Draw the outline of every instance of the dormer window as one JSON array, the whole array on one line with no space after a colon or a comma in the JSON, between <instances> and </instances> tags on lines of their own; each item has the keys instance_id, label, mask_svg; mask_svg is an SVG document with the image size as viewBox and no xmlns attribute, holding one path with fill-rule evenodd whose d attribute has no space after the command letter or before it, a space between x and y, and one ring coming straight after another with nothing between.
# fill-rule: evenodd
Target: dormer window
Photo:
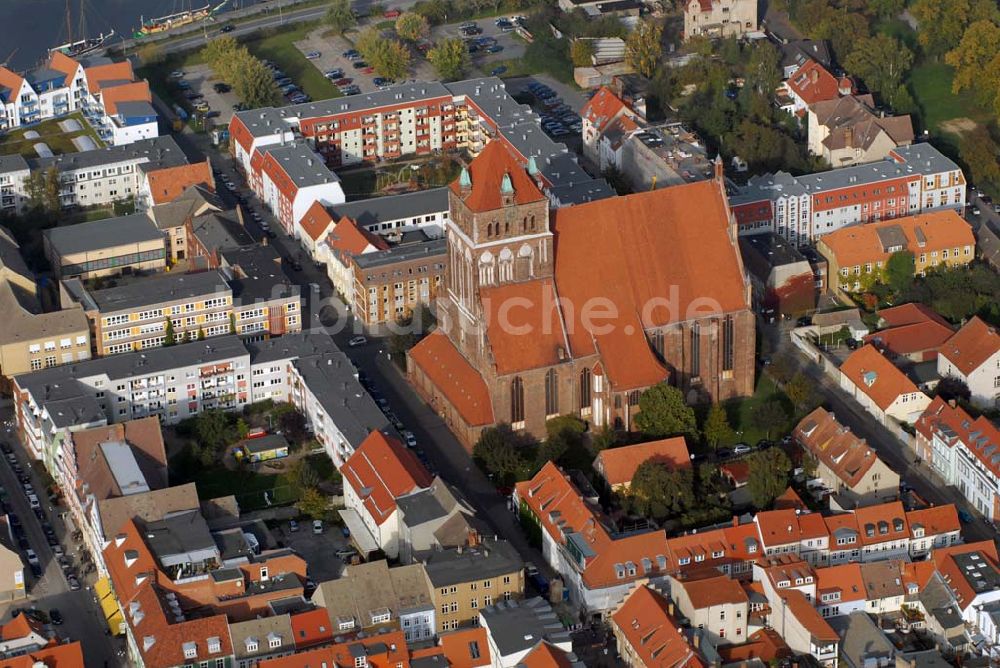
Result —
<instances>
[{"instance_id":1,"label":"dormer window","mask_svg":"<svg viewBox=\"0 0 1000 668\"><path fill-rule=\"evenodd\" d=\"M273 632L268 635L268 645L270 649L276 649L281 647L282 643L281 636Z\"/></svg>"},{"instance_id":2,"label":"dormer window","mask_svg":"<svg viewBox=\"0 0 1000 668\"><path fill-rule=\"evenodd\" d=\"M217 653L221 651L221 642L219 637L211 637L207 639L207 648L209 653L212 654Z\"/></svg>"},{"instance_id":3,"label":"dormer window","mask_svg":"<svg viewBox=\"0 0 1000 668\"><path fill-rule=\"evenodd\" d=\"M256 638L248 637L245 642L246 650L249 653L257 652L259 648L259 644Z\"/></svg>"},{"instance_id":4,"label":"dormer window","mask_svg":"<svg viewBox=\"0 0 1000 668\"><path fill-rule=\"evenodd\" d=\"M186 659L197 658L197 647L196 643L192 642L186 642L182 644L183 654Z\"/></svg>"}]
</instances>

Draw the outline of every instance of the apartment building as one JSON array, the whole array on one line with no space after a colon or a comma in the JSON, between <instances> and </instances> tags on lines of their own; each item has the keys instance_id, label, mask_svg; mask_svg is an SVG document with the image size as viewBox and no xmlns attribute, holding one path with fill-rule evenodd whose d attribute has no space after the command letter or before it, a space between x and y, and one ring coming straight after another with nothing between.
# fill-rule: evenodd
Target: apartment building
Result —
<instances>
[{"instance_id":1,"label":"apartment building","mask_svg":"<svg viewBox=\"0 0 1000 668\"><path fill-rule=\"evenodd\" d=\"M384 559L355 565L348 565L340 578L319 583L310 600L326 612L331 627L337 635L355 633L375 634L391 630L402 631L407 643L426 641L433 638L437 633L436 610L422 564L403 565L390 568Z\"/></svg>"},{"instance_id":2,"label":"apartment building","mask_svg":"<svg viewBox=\"0 0 1000 668\"><path fill-rule=\"evenodd\" d=\"M971 226L954 211L947 210L920 214L837 230L817 241L817 250L827 261L827 285L834 294L852 293L867 289L872 282L883 282L887 263L894 253L907 251L913 254L915 274L923 275L928 269L939 266L963 266L975 259L975 238Z\"/></svg>"},{"instance_id":3,"label":"apartment building","mask_svg":"<svg viewBox=\"0 0 1000 668\"><path fill-rule=\"evenodd\" d=\"M516 549L504 540L486 539L480 543L432 552L425 557L423 565L437 620L436 632L440 633L475 624L481 612L500 602L521 600L524 596L524 564Z\"/></svg>"},{"instance_id":4,"label":"apartment building","mask_svg":"<svg viewBox=\"0 0 1000 668\"><path fill-rule=\"evenodd\" d=\"M31 169L26 159L18 153L13 155L0 155L0 212L11 214L21 213L29 204L26 182L31 173Z\"/></svg>"},{"instance_id":5,"label":"apartment building","mask_svg":"<svg viewBox=\"0 0 1000 668\"><path fill-rule=\"evenodd\" d=\"M394 86L382 91L277 108L256 109L235 114L230 124L233 154L252 184L258 178L268 147L286 145L302 137L332 167L414 155L430 155L439 151L464 149L476 155L492 139L500 139L524 165L533 160L546 189L563 188L558 199L565 205L612 194L603 179L593 179L577 163L565 146L555 142L542 131L537 116L530 108L515 101L499 78L487 77L450 83L422 82ZM588 184L603 184L604 188L591 188Z\"/></svg>"},{"instance_id":6,"label":"apartment building","mask_svg":"<svg viewBox=\"0 0 1000 668\"><path fill-rule=\"evenodd\" d=\"M264 289L249 290L248 282L240 278L229 277L221 270L187 274L166 274L146 278L99 290L88 290L78 279L69 279L61 284L64 302L82 306L90 323L96 356L103 356L148 349L174 343L231 334L276 336L301 331L301 300L297 286L291 286L281 278L265 281L269 286L278 285L279 291Z\"/></svg>"},{"instance_id":7,"label":"apartment building","mask_svg":"<svg viewBox=\"0 0 1000 668\"><path fill-rule=\"evenodd\" d=\"M354 266L354 257L390 248L389 243L382 237L359 227L355 221L345 216L334 225L325 209L321 212L313 212L313 216L307 215L306 220L311 224L302 226L307 233L303 238L311 238L310 231L322 226L325 232L321 235L317 234L313 257L326 263L328 277L337 292L347 304L353 304L355 287Z\"/></svg>"},{"instance_id":8,"label":"apartment building","mask_svg":"<svg viewBox=\"0 0 1000 668\"><path fill-rule=\"evenodd\" d=\"M996 328L987 324L977 316L973 316L941 346L938 357L938 374L943 377L951 376L964 381L969 389L972 403L984 409L994 409L1000 402L1000 335Z\"/></svg>"},{"instance_id":9,"label":"apartment building","mask_svg":"<svg viewBox=\"0 0 1000 668\"><path fill-rule=\"evenodd\" d=\"M862 95L849 95L813 104L808 108L808 149L810 154L822 157L830 166L839 167L868 163L886 159L893 149L911 144L915 136L910 115L894 116L876 112L874 100L870 94Z\"/></svg>"},{"instance_id":10,"label":"apartment building","mask_svg":"<svg viewBox=\"0 0 1000 668\"><path fill-rule=\"evenodd\" d=\"M824 235L850 225L906 216L935 209L947 208L962 214L966 201L966 180L960 168L927 142L892 149L887 160L795 177L783 172L752 177L747 184L730 194L730 205L742 235L771 230L800 246L813 243Z\"/></svg>"},{"instance_id":11,"label":"apartment building","mask_svg":"<svg viewBox=\"0 0 1000 668\"><path fill-rule=\"evenodd\" d=\"M274 214L278 222L288 234L294 235L297 224L316 201L327 205L345 202L345 196L341 187L339 177L326 166L324 159L302 142L286 145L274 145L262 149L259 167L248 173L248 183L261 200Z\"/></svg>"},{"instance_id":12,"label":"apartment building","mask_svg":"<svg viewBox=\"0 0 1000 668\"><path fill-rule=\"evenodd\" d=\"M399 515L396 501L400 498L428 488L433 478L416 456L397 439L375 431L338 467L344 480L344 497L345 509L339 513L351 531L352 540L365 554L380 550L391 558L397 558L399 553Z\"/></svg>"},{"instance_id":13,"label":"apartment building","mask_svg":"<svg viewBox=\"0 0 1000 668\"><path fill-rule=\"evenodd\" d=\"M443 238L429 239L420 231L404 235L400 243L391 246L386 249L352 256L351 263L354 281L353 290L347 295L354 314L367 325L393 323L408 317L421 305L430 306L444 277L447 266L447 241Z\"/></svg>"},{"instance_id":14,"label":"apartment building","mask_svg":"<svg viewBox=\"0 0 1000 668\"><path fill-rule=\"evenodd\" d=\"M715 646L726 644L742 644L748 637L748 630L750 607L749 598L741 583L725 574L700 579L680 580L671 578L669 591L680 613L689 620L692 627L702 630L705 639Z\"/></svg>"},{"instance_id":15,"label":"apartment building","mask_svg":"<svg viewBox=\"0 0 1000 668\"><path fill-rule=\"evenodd\" d=\"M0 227L0 310L4 315L0 328L0 373L7 378L30 371L90 358L90 334L85 315L79 307L55 311L45 312L38 297L34 276L25 263L16 240L8 230Z\"/></svg>"},{"instance_id":16,"label":"apartment building","mask_svg":"<svg viewBox=\"0 0 1000 668\"><path fill-rule=\"evenodd\" d=\"M46 119L64 115L81 108L87 94L87 79L83 66L77 61L57 51L52 53L46 63L20 75L0 65L0 131L9 131L22 126L32 124Z\"/></svg>"},{"instance_id":17,"label":"apartment building","mask_svg":"<svg viewBox=\"0 0 1000 668\"><path fill-rule=\"evenodd\" d=\"M700 668L707 665L698 648L690 643L675 617L673 604L655 589L644 584L639 584L610 615L610 623L619 656L625 665L631 668L645 668L652 665L664 665L676 668Z\"/></svg>"},{"instance_id":18,"label":"apartment building","mask_svg":"<svg viewBox=\"0 0 1000 668\"><path fill-rule=\"evenodd\" d=\"M35 158L27 161L29 173L56 169L60 174L62 186L59 198L64 206L82 206L105 205L136 196L145 173L164 168L187 164L187 159L172 137L164 136L121 146L115 146L43 158ZM22 208L27 202L26 175L22 160L0 160L0 186L5 186L4 198L11 202L10 209L16 209L19 201Z\"/></svg>"},{"instance_id":19,"label":"apartment building","mask_svg":"<svg viewBox=\"0 0 1000 668\"><path fill-rule=\"evenodd\" d=\"M930 399L903 373L869 343L850 354L840 367L840 385L882 424L887 424L890 419L903 423L914 423L928 406Z\"/></svg>"},{"instance_id":20,"label":"apartment building","mask_svg":"<svg viewBox=\"0 0 1000 668\"><path fill-rule=\"evenodd\" d=\"M900 478L898 474L882 461L867 443L853 434L850 429L842 425L833 414L820 407L800 421L793 433L797 443L814 457L818 464L816 474L833 493L839 506L845 508L874 504L895 499L898 495Z\"/></svg>"},{"instance_id":21,"label":"apartment building","mask_svg":"<svg viewBox=\"0 0 1000 668\"><path fill-rule=\"evenodd\" d=\"M209 194L215 193L216 185L210 161L207 159L201 162L157 169L144 172L136 199L136 209L142 211L158 205L168 204L180 198L192 187L196 187Z\"/></svg>"},{"instance_id":22,"label":"apartment building","mask_svg":"<svg viewBox=\"0 0 1000 668\"><path fill-rule=\"evenodd\" d=\"M964 409L936 397L915 424L917 455L931 466L947 484L956 487L969 502L988 520L993 521L1000 516L1000 430L986 417L973 418Z\"/></svg>"},{"instance_id":23,"label":"apartment building","mask_svg":"<svg viewBox=\"0 0 1000 668\"><path fill-rule=\"evenodd\" d=\"M121 274L163 271L166 266L166 255L164 235L146 215L141 213L73 225L54 227L43 232L44 252L57 278L77 278L83 280Z\"/></svg>"},{"instance_id":24,"label":"apartment building","mask_svg":"<svg viewBox=\"0 0 1000 668\"><path fill-rule=\"evenodd\" d=\"M757 31L758 25L758 0L691 0L684 5L684 38L689 39L700 36L716 38L742 37L748 33Z\"/></svg>"}]
</instances>

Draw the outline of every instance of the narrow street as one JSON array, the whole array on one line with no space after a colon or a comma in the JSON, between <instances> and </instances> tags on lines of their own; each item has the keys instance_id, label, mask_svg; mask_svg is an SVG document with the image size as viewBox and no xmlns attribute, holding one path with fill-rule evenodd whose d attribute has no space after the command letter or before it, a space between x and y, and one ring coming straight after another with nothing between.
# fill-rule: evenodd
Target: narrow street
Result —
<instances>
[{"instance_id":1,"label":"narrow street","mask_svg":"<svg viewBox=\"0 0 1000 668\"><path fill-rule=\"evenodd\" d=\"M32 510L11 465L4 459L0 463L0 483L7 492L7 499L11 512L17 516L30 546L36 553L43 571L41 578L33 578L23 551L13 547L21 556L25 564L25 578L30 598L7 605L3 613L6 620L12 608L36 608L47 614L53 609L58 609L65 620L64 624L52 627L59 636L81 641L87 666L118 666L116 652L123 646L109 636L108 629L92 589L87 584L93 577L81 578L82 589L71 591L43 531L41 523ZM23 449L13 434L5 430L0 436L0 440L12 448L24 470L32 473L32 484L47 509L51 504L45 496L43 482L33 473ZM47 517L67 554L79 565L79 557L84 548L67 537L62 520L48 513ZM10 408L4 408L0 416L6 419L11 417Z\"/></svg>"},{"instance_id":2,"label":"narrow street","mask_svg":"<svg viewBox=\"0 0 1000 668\"><path fill-rule=\"evenodd\" d=\"M954 503L957 507L965 509L975 520L962 525L962 532L966 542L997 539L997 532L961 495L955 487L945 485L924 463L916 464L914 453L901 443L855 400L844 393L829 376L816 365L809 362L790 341L787 331L794 323L782 323L776 342L775 355L788 354L797 361L801 371L814 381L824 406L833 412L841 423L849 427L857 437L863 438L891 468L900 474L900 478L912 487L918 495L932 505ZM765 334L774 340L774 327L769 327L770 331Z\"/></svg>"}]
</instances>

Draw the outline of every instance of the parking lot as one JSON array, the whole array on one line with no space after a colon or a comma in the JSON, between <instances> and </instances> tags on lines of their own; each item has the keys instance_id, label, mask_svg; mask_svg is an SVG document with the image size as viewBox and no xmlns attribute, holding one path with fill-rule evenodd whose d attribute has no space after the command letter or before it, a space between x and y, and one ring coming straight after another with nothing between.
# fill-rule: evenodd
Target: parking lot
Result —
<instances>
[{"instance_id":1,"label":"parking lot","mask_svg":"<svg viewBox=\"0 0 1000 668\"><path fill-rule=\"evenodd\" d=\"M215 88L217 84L229 84L216 79L213 71L209 65L201 64L185 69L182 77L173 77L184 90L185 95L193 106L203 101L208 108L196 113L202 113L205 117L212 118L218 125L228 125L234 112L233 107L240 101L232 91L221 92Z\"/></svg>"},{"instance_id":2,"label":"parking lot","mask_svg":"<svg viewBox=\"0 0 1000 668\"><path fill-rule=\"evenodd\" d=\"M335 553L348 547L348 539L343 536L339 526L325 524L323 533L314 535L311 521L302 520L298 522L298 531L291 531L289 522L283 522L279 528L272 529L272 534L287 546L295 550L307 561L310 578L316 583L340 577L344 569L344 563Z\"/></svg>"},{"instance_id":3,"label":"parking lot","mask_svg":"<svg viewBox=\"0 0 1000 668\"><path fill-rule=\"evenodd\" d=\"M493 18L485 18L480 20L462 23L449 24L435 27L431 33L431 39L435 41L446 38L458 38L466 40L474 45L470 47L470 55L473 66L479 69L483 75L491 75L496 63L503 60L514 59L523 57L526 45L523 40L515 35L512 24L502 29ZM420 62L428 68L425 76L432 80L437 77L427 60L421 58ZM463 33L463 26L474 28ZM476 30L482 31L475 34Z\"/></svg>"}]
</instances>

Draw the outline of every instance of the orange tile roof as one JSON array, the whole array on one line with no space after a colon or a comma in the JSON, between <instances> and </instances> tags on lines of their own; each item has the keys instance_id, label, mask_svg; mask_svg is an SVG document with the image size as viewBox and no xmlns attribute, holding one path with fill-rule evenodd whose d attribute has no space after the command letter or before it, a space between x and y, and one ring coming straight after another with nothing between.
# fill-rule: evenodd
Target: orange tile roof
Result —
<instances>
[{"instance_id":1,"label":"orange tile roof","mask_svg":"<svg viewBox=\"0 0 1000 668\"><path fill-rule=\"evenodd\" d=\"M602 85L581 111L580 116L594 125L598 132L602 133L607 125L623 111L628 109L627 105L608 88Z\"/></svg>"},{"instance_id":2,"label":"orange tile roof","mask_svg":"<svg viewBox=\"0 0 1000 668\"><path fill-rule=\"evenodd\" d=\"M134 81L134 73L130 62L128 60L119 62L99 65L85 69L89 92L93 94L101 90L104 82L121 81Z\"/></svg>"},{"instance_id":3,"label":"orange tile roof","mask_svg":"<svg viewBox=\"0 0 1000 668\"><path fill-rule=\"evenodd\" d=\"M693 577L706 566L710 569L716 569L732 560L727 557L727 551L734 549L731 539L727 534L728 529L720 528L667 538L666 544L667 571L672 574L681 573ZM712 556L721 552L723 556L719 557Z\"/></svg>"},{"instance_id":4,"label":"orange tile roof","mask_svg":"<svg viewBox=\"0 0 1000 668\"><path fill-rule=\"evenodd\" d=\"M775 499L773 506L773 510L796 509L806 509L806 505L796 491L792 487L788 487L784 492Z\"/></svg>"},{"instance_id":5,"label":"orange tile roof","mask_svg":"<svg viewBox=\"0 0 1000 668\"><path fill-rule=\"evenodd\" d=\"M611 616L612 622L617 627L636 653L645 668L700 668L708 665L688 642L675 622L668 613L668 602L663 596L646 586L641 586L631 592Z\"/></svg>"},{"instance_id":6,"label":"orange tile roof","mask_svg":"<svg viewBox=\"0 0 1000 668\"><path fill-rule=\"evenodd\" d=\"M787 82L787 86L801 98L806 105L811 105L817 102L835 99L839 94L839 85L837 79L821 65L814 60L810 60L798 69Z\"/></svg>"},{"instance_id":7,"label":"orange tile roof","mask_svg":"<svg viewBox=\"0 0 1000 668\"><path fill-rule=\"evenodd\" d=\"M565 350L567 341L563 327L554 284L550 278L545 278L480 289L480 296L487 319L486 332L498 374L506 375L543 367L554 366L561 361L560 350Z\"/></svg>"},{"instance_id":8,"label":"orange tile roof","mask_svg":"<svg viewBox=\"0 0 1000 668\"><path fill-rule=\"evenodd\" d=\"M1000 448L1000 429L994 423L984 416L974 419L960 406L952 407L940 397L936 397L915 424L915 429L927 439L931 439L935 431L941 432L942 440L950 447L960 442L979 460L981 464L1000 478L1000 461L994 461L996 450L987 451L990 445ZM951 433L945 434L945 429Z\"/></svg>"},{"instance_id":9,"label":"orange tile roof","mask_svg":"<svg viewBox=\"0 0 1000 668\"><path fill-rule=\"evenodd\" d=\"M820 246L826 246L834 255L837 265L842 268L887 261L891 254L881 241L879 231L888 228L900 228L906 240L906 249L918 256L940 250L976 246L971 226L952 209L944 209L870 223L845 227L825 235L819 241ZM918 238L918 230L925 240L922 245Z\"/></svg>"},{"instance_id":10,"label":"orange tile roof","mask_svg":"<svg viewBox=\"0 0 1000 668\"><path fill-rule=\"evenodd\" d=\"M801 420L793 432L798 443L813 455L850 487L854 487L878 460L878 456L864 440L856 437L850 429L840 424L833 414L820 407Z\"/></svg>"},{"instance_id":11,"label":"orange tile roof","mask_svg":"<svg viewBox=\"0 0 1000 668\"><path fill-rule=\"evenodd\" d=\"M389 246L385 239L378 235L372 233L361 227L353 220L348 217L344 216L336 224L328 236L327 241L330 247L337 255L345 260L351 256L364 253L371 246L378 250L387 250Z\"/></svg>"},{"instance_id":12,"label":"orange tile roof","mask_svg":"<svg viewBox=\"0 0 1000 668\"><path fill-rule=\"evenodd\" d=\"M801 514L796 509L788 508L787 509L758 512L754 519L759 529L761 538L766 547L790 544L805 539L821 537L827 535L827 531L820 515L811 513Z\"/></svg>"},{"instance_id":13,"label":"orange tile roof","mask_svg":"<svg viewBox=\"0 0 1000 668\"><path fill-rule=\"evenodd\" d=\"M788 610L798 621L816 640L826 642L839 642L839 635L831 628L827 622L799 589L786 589L781 591L781 598L786 602Z\"/></svg>"},{"instance_id":14,"label":"orange tile roof","mask_svg":"<svg viewBox=\"0 0 1000 668\"><path fill-rule=\"evenodd\" d=\"M572 664L564 650L554 646L545 640L541 640L533 649L528 652L518 664L518 668L570 668Z\"/></svg>"},{"instance_id":15,"label":"orange tile roof","mask_svg":"<svg viewBox=\"0 0 1000 668\"><path fill-rule=\"evenodd\" d=\"M783 589L801 579L804 584L816 583L816 571L812 565L794 553L788 553L763 559L758 562L763 566L764 572L769 579L774 589ZM794 586L803 586L799 584Z\"/></svg>"},{"instance_id":16,"label":"orange tile roof","mask_svg":"<svg viewBox=\"0 0 1000 668\"><path fill-rule=\"evenodd\" d=\"M11 90L10 99L6 100L8 103L13 102L19 94L24 81L21 76L3 66L0 66L0 89L7 88Z\"/></svg>"},{"instance_id":17,"label":"orange tile roof","mask_svg":"<svg viewBox=\"0 0 1000 668\"><path fill-rule=\"evenodd\" d=\"M728 558L735 561L752 561L759 557L763 551L761 547L757 527L753 522L729 527L722 529L725 539Z\"/></svg>"},{"instance_id":18,"label":"orange tile roof","mask_svg":"<svg viewBox=\"0 0 1000 668\"><path fill-rule=\"evenodd\" d=\"M961 531L961 524L957 509L954 504L944 504L942 505L907 511L906 516L911 533L918 527L923 528L925 536L932 536Z\"/></svg>"},{"instance_id":19,"label":"orange tile roof","mask_svg":"<svg viewBox=\"0 0 1000 668\"><path fill-rule=\"evenodd\" d=\"M693 606L697 609L726 604L748 603L749 599L746 592L739 582L726 575L720 575L715 577L693 580L677 580L678 586L685 590Z\"/></svg>"},{"instance_id":20,"label":"orange tile roof","mask_svg":"<svg viewBox=\"0 0 1000 668\"><path fill-rule=\"evenodd\" d=\"M345 482L351 486L376 523L380 525L386 521L396 509L396 499L429 486L433 478L416 456L396 439L377 431L370 433L339 470Z\"/></svg>"},{"instance_id":21,"label":"orange tile roof","mask_svg":"<svg viewBox=\"0 0 1000 668\"><path fill-rule=\"evenodd\" d=\"M742 460L733 460L719 465L719 469L720 473L729 479L734 485L738 486L745 484L749 481L749 462Z\"/></svg>"},{"instance_id":22,"label":"orange tile roof","mask_svg":"<svg viewBox=\"0 0 1000 668\"><path fill-rule=\"evenodd\" d=\"M866 591L860 563L852 562L818 569L816 570L817 586L817 599L821 594L839 592L840 596L837 603L866 600Z\"/></svg>"},{"instance_id":23,"label":"orange tile roof","mask_svg":"<svg viewBox=\"0 0 1000 668\"><path fill-rule=\"evenodd\" d=\"M22 612L13 618L8 622L0 626L0 640L7 641L24 638L33 633L44 635L44 625L38 620Z\"/></svg>"},{"instance_id":24,"label":"orange tile roof","mask_svg":"<svg viewBox=\"0 0 1000 668\"><path fill-rule=\"evenodd\" d=\"M738 645L720 645L717 650L722 658L724 664L731 664L745 662L755 658L769 664L779 659L790 657L792 653L790 649L778 633L771 629L763 629L750 635L745 643Z\"/></svg>"},{"instance_id":25,"label":"orange tile roof","mask_svg":"<svg viewBox=\"0 0 1000 668\"><path fill-rule=\"evenodd\" d=\"M611 486L630 483L639 466L648 461L662 462L673 469L691 467L691 460L684 436L670 438L603 450L597 457L599 467L607 483Z\"/></svg>"},{"instance_id":26,"label":"orange tile roof","mask_svg":"<svg viewBox=\"0 0 1000 668\"><path fill-rule=\"evenodd\" d=\"M842 375L847 378L863 393L872 399L875 404L882 410L889 408L901 395L919 393L920 391L913 382L870 344L866 344L851 354L843 363L840 368Z\"/></svg>"},{"instance_id":27,"label":"orange tile roof","mask_svg":"<svg viewBox=\"0 0 1000 668\"><path fill-rule=\"evenodd\" d=\"M75 74L80 66L79 62L60 51L51 51L48 66L50 69L64 73L70 80ZM67 80L67 84L71 83Z\"/></svg>"},{"instance_id":28,"label":"orange tile roof","mask_svg":"<svg viewBox=\"0 0 1000 668\"><path fill-rule=\"evenodd\" d=\"M869 545L909 538L910 531L906 518L906 513L900 501L858 508L854 512L859 532L859 540L862 545Z\"/></svg>"},{"instance_id":29,"label":"orange tile roof","mask_svg":"<svg viewBox=\"0 0 1000 668\"><path fill-rule=\"evenodd\" d=\"M578 358L599 351L612 384L617 389L645 388L666 378L667 373L649 347L643 330L698 317L747 310L748 293L737 248L730 235L728 204L720 185L714 181L704 181L562 208L552 212L556 242L555 275L560 298L575 307L565 315L571 355ZM614 307L597 315L585 306L603 302Z\"/></svg>"},{"instance_id":30,"label":"orange tile roof","mask_svg":"<svg viewBox=\"0 0 1000 668\"><path fill-rule=\"evenodd\" d=\"M974 316L940 348L939 354L943 356L957 368L963 375L967 375L979 368L989 359L1000 350L1000 335L996 328L988 325L977 316Z\"/></svg>"},{"instance_id":31,"label":"orange tile roof","mask_svg":"<svg viewBox=\"0 0 1000 668\"><path fill-rule=\"evenodd\" d=\"M47 668L78 668L84 665L82 646L79 640L60 644L51 644L43 648L24 654L0 659L0 668L36 668L41 665Z\"/></svg>"},{"instance_id":32,"label":"orange tile roof","mask_svg":"<svg viewBox=\"0 0 1000 668\"><path fill-rule=\"evenodd\" d=\"M314 668L327 665L333 668L353 668L356 664L352 649L361 644L366 648L366 665L371 668L409 668L410 664L408 648L403 631L397 631L373 635L363 638L357 638L343 643L262 661L258 664L258 668Z\"/></svg>"},{"instance_id":33,"label":"orange tile roof","mask_svg":"<svg viewBox=\"0 0 1000 668\"><path fill-rule=\"evenodd\" d=\"M949 323L933 309L921 303L908 303L878 310L877 315L884 324L883 327L898 327L906 325L934 322L949 327Z\"/></svg>"},{"instance_id":34,"label":"orange tile roof","mask_svg":"<svg viewBox=\"0 0 1000 668\"><path fill-rule=\"evenodd\" d=\"M249 153L251 149L254 139L252 134L244 122L240 119L238 115L234 114L229 125L230 137L242 147L245 152Z\"/></svg>"},{"instance_id":35,"label":"orange tile roof","mask_svg":"<svg viewBox=\"0 0 1000 668\"><path fill-rule=\"evenodd\" d=\"M321 201L317 200L307 210L299 222L303 232L306 235L315 242L318 241L330 230L334 223L333 219Z\"/></svg>"},{"instance_id":36,"label":"orange tile roof","mask_svg":"<svg viewBox=\"0 0 1000 668\"><path fill-rule=\"evenodd\" d=\"M562 470L552 462L548 462L529 480L517 483L516 496L527 505L538 519L543 529L559 544L566 543L569 533L576 533L579 539L592 553L586 556L582 565L582 580L591 589L619 585L660 571L658 557L666 553L667 544L665 533L660 530L644 533L613 537L604 524L605 519L599 509L590 507ZM633 575L628 574L628 564L635 570Z\"/></svg>"},{"instance_id":37,"label":"orange tile roof","mask_svg":"<svg viewBox=\"0 0 1000 668\"><path fill-rule=\"evenodd\" d=\"M410 358L445 396L469 425L478 426L494 424L494 414L489 391L481 375L462 355L447 336L436 330L416 344L409 352Z\"/></svg>"},{"instance_id":38,"label":"orange tile roof","mask_svg":"<svg viewBox=\"0 0 1000 668\"><path fill-rule=\"evenodd\" d=\"M904 584L909 591L909 584L917 585L919 592L923 590L937 571L936 564L932 561L927 560L923 561L902 563L902 575Z\"/></svg>"},{"instance_id":39,"label":"orange tile roof","mask_svg":"<svg viewBox=\"0 0 1000 668\"><path fill-rule=\"evenodd\" d=\"M295 647L299 650L327 642L332 641L334 636L329 616L325 608L315 608L315 609L290 615L290 622L293 634Z\"/></svg>"},{"instance_id":40,"label":"orange tile roof","mask_svg":"<svg viewBox=\"0 0 1000 668\"><path fill-rule=\"evenodd\" d=\"M462 198L463 191L458 178L450 184L451 189L473 212L481 212L499 209L502 205L501 194L502 181L505 174L509 177L514 193L514 199L517 204L524 204L546 200L545 196L528 174L525 168L515 158L502 141L490 141L482 151L472 160L467 169L471 180L471 191Z\"/></svg>"},{"instance_id":41,"label":"orange tile roof","mask_svg":"<svg viewBox=\"0 0 1000 668\"><path fill-rule=\"evenodd\" d=\"M161 204L172 201L178 197L189 187L195 185L201 185L211 192L215 192L215 184L209 160L202 162L160 169L147 173L147 178L152 199L154 204Z\"/></svg>"},{"instance_id":42,"label":"orange tile roof","mask_svg":"<svg viewBox=\"0 0 1000 668\"><path fill-rule=\"evenodd\" d=\"M122 102L132 102L139 101L152 102L152 98L148 82L142 81L106 88L101 91L101 98L107 115L117 115L117 103Z\"/></svg>"},{"instance_id":43,"label":"orange tile roof","mask_svg":"<svg viewBox=\"0 0 1000 668\"><path fill-rule=\"evenodd\" d=\"M487 634L485 629L481 627L475 627L451 632L440 635L439 640L440 646L444 652L450 668L478 668L492 664ZM473 642L478 649L478 657L472 655L471 649Z\"/></svg>"},{"instance_id":44,"label":"orange tile roof","mask_svg":"<svg viewBox=\"0 0 1000 668\"><path fill-rule=\"evenodd\" d=\"M908 355L925 352L935 355L940 347L946 343L954 334L954 330L949 326L941 324L935 321L929 321L887 328L865 336L863 340L874 345L880 350L895 355Z\"/></svg>"}]
</instances>

